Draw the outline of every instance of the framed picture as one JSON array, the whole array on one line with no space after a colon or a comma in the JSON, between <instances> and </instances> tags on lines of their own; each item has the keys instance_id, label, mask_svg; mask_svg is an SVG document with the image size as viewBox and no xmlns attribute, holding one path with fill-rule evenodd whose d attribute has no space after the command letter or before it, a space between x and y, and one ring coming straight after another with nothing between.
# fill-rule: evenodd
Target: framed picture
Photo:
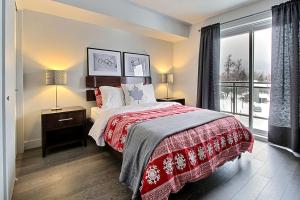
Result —
<instances>
[{"instance_id":1,"label":"framed picture","mask_svg":"<svg viewBox=\"0 0 300 200\"><path fill-rule=\"evenodd\" d=\"M108 50L102 49L91 48L87 48L87 59L88 75L95 76L122 76L121 57L121 52L119 51Z\"/></svg>"},{"instance_id":2,"label":"framed picture","mask_svg":"<svg viewBox=\"0 0 300 200\"><path fill-rule=\"evenodd\" d=\"M151 76L150 71L150 56L145 54L138 54L134 53L124 52L123 55L124 71L124 75L127 76L132 76L147 77Z\"/></svg>"}]
</instances>

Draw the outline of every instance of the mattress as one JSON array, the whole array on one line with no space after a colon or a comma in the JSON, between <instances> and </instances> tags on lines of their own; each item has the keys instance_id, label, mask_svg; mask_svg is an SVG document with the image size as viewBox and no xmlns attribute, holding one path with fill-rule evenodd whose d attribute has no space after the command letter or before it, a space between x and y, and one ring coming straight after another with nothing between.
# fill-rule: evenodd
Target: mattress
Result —
<instances>
[{"instance_id":1,"label":"mattress","mask_svg":"<svg viewBox=\"0 0 300 200\"><path fill-rule=\"evenodd\" d=\"M93 107L91 108L91 112L90 116L93 122L95 122L97 118L101 115L101 108L97 107Z\"/></svg>"},{"instance_id":2,"label":"mattress","mask_svg":"<svg viewBox=\"0 0 300 200\"><path fill-rule=\"evenodd\" d=\"M95 140L97 145L100 146L105 146L105 142L103 136L105 129L110 118L115 115L123 113L142 111L166 107L173 105L179 104L175 102L151 102L153 103L149 103L134 105L124 106L113 108L101 108L95 107L91 108L91 117L94 122L95 122L91 129L90 128L89 135Z\"/></svg>"}]
</instances>

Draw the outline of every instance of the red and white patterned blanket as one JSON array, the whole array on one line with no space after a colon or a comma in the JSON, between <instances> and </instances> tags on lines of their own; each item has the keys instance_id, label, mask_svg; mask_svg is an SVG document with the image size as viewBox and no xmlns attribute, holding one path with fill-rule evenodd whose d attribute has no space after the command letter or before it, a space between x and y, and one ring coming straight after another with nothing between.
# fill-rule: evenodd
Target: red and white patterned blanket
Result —
<instances>
[{"instance_id":1,"label":"red and white patterned blanket","mask_svg":"<svg viewBox=\"0 0 300 200\"><path fill-rule=\"evenodd\" d=\"M252 134L236 119L232 116L219 119L197 127L183 131L168 137L161 141L154 151L144 171L140 190L142 199L168 199L169 194L178 192L187 182L193 182L204 178L208 176L227 161L232 160L243 152L247 151L251 152L254 140ZM114 115L108 122L104 135L104 139L111 147L120 152L123 151L125 141L128 133L128 129L132 124L143 120L147 120L165 116L194 111L199 108L178 105L174 105L169 107L137 112L131 112Z\"/></svg>"}]
</instances>

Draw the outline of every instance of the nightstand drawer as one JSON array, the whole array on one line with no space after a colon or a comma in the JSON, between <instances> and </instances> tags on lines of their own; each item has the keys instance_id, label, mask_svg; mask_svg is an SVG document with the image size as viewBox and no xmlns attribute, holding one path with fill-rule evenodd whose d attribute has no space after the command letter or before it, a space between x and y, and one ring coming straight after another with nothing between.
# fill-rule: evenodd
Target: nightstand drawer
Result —
<instances>
[{"instance_id":1,"label":"nightstand drawer","mask_svg":"<svg viewBox=\"0 0 300 200\"><path fill-rule=\"evenodd\" d=\"M59 113L48 115L43 115L43 119L42 117L43 123L43 127L48 130L64 128L72 126L80 125L84 123L84 112L82 111L76 111L74 112Z\"/></svg>"}]
</instances>

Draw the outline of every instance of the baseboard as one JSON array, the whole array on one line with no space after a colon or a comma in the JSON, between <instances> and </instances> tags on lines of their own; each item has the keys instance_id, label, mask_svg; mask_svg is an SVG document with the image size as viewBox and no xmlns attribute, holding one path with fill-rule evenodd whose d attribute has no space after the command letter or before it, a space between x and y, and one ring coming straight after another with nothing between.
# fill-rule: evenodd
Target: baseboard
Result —
<instances>
[{"instance_id":1,"label":"baseboard","mask_svg":"<svg viewBox=\"0 0 300 200\"><path fill-rule=\"evenodd\" d=\"M41 147L41 139L37 139L33 140L30 140L24 141L24 148L25 150L29 149L38 148L36 147Z\"/></svg>"},{"instance_id":2,"label":"baseboard","mask_svg":"<svg viewBox=\"0 0 300 200\"><path fill-rule=\"evenodd\" d=\"M14 199L11 197L13 197L13 193L16 182L16 176L14 176L14 180L11 187L10 186L11 190L10 188L10 194L9 192L10 199Z\"/></svg>"},{"instance_id":3,"label":"baseboard","mask_svg":"<svg viewBox=\"0 0 300 200\"><path fill-rule=\"evenodd\" d=\"M292 153L295 157L300 158L300 154L296 152L295 152L289 148L278 145L271 143L269 143L270 145L278 148L283 149Z\"/></svg>"},{"instance_id":4,"label":"baseboard","mask_svg":"<svg viewBox=\"0 0 300 200\"><path fill-rule=\"evenodd\" d=\"M267 137L262 136L257 134L253 134L255 139L263 142L268 142L268 141Z\"/></svg>"},{"instance_id":5,"label":"baseboard","mask_svg":"<svg viewBox=\"0 0 300 200\"><path fill-rule=\"evenodd\" d=\"M300 154L296 152L292 151L294 150L289 149L289 148L274 144L268 141L267 137L262 136L260 135L254 134L254 138L257 140L261 141L266 142L272 146L282 149L286 150L290 152L296 157L300 158Z\"/></svg>"}]
</instances>

